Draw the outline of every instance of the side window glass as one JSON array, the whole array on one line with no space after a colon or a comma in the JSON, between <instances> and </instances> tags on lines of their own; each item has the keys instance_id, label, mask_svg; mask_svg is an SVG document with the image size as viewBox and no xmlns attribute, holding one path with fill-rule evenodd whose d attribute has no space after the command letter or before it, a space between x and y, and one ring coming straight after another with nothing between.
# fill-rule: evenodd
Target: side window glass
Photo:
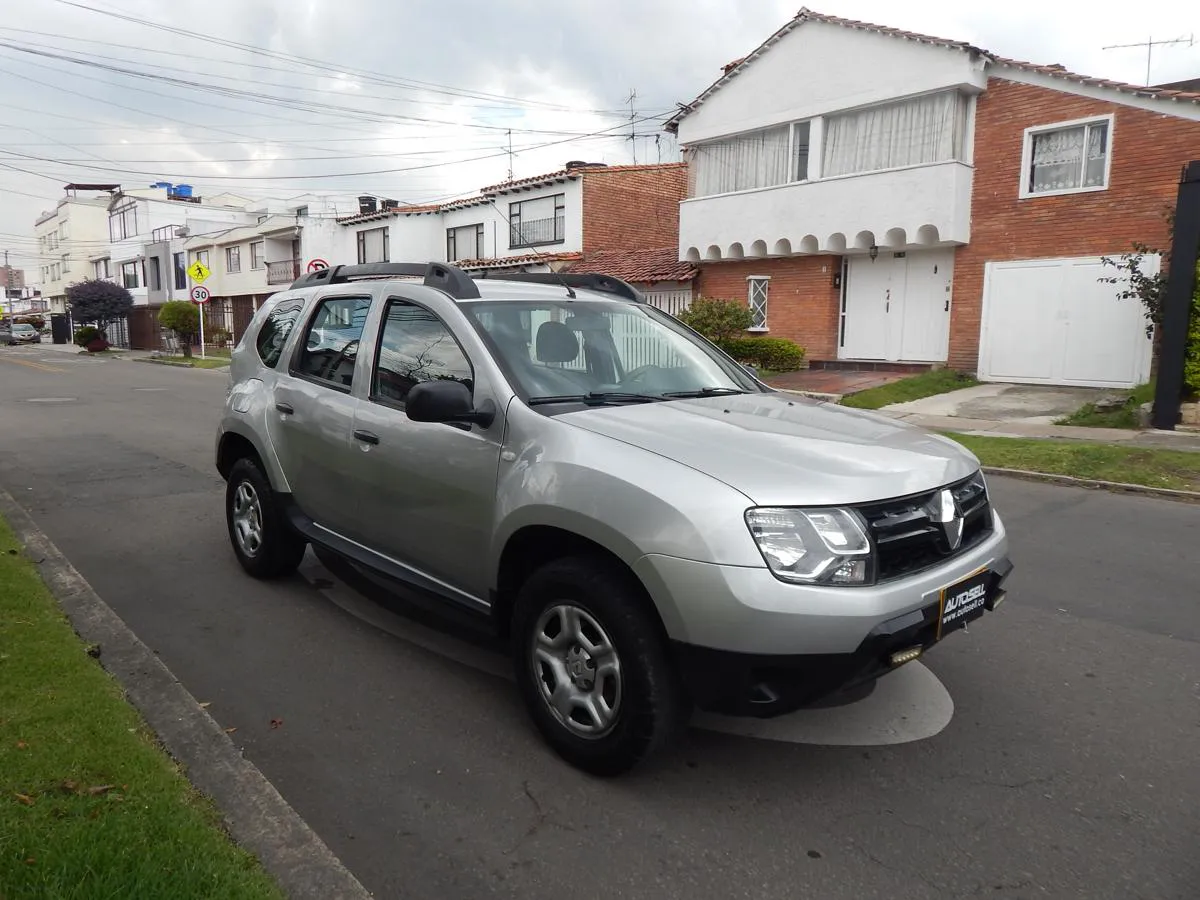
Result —
<instances>
[{"instance_id":1,"label":"side window glass","mask_svg":"<svg viewBox=\"0 0 1200 900\"><path fill-rule=\"evenodd\" d=\"M263 363L269 367L275 367L282 353L285 344L301 309L301 304L294 302L283 302L270 313L259 329L256 340L257 351Z\"/></svg>"},{"instance_id":2,"label":"side window glass","mask_svg":"<svg viewBox=\"0 0 1200 900\"><path fill-rule=\"evenodd\" d=\"M327 382L336 387L347 390L351 387L359 345L371 302L369 297L340 297L323 300L319 305L308 328L295 370L295 374Z\"/></svg>"},{"instance_id":3,"label":"side window glass","mask_svg":"<svg viewBox=\"0 0 1200 900\"><path fill-rule=\"evenodd\" d=\"M469 360L444 323L436 315L421 307L401 300L391 299L386 309L372 385L371 398L403 406L412 387L419 383L436 380L457 380L473 391L473 373Z\"/></svg>"}]
</instances>

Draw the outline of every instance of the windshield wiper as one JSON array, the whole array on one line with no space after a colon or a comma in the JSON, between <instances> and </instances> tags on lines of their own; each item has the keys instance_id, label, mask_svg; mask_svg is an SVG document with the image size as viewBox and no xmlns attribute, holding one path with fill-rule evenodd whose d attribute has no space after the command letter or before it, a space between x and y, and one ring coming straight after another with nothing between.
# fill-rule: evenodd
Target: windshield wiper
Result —
<instances>
[{"instance_id":1,"label":"windshield wiper","mask_svg":"<svg viewBox=\"0 0 1200 900\"><path fill-rule=\"evenodd\" d=\"M704 388L688 391L669 392L664 394L665 397L682 399L715 396L738 395L748 393L740 389L719 387L706 387Z\"/></svg>"},{"instance_id":2,"label":"windshield wiper","mask_svg":"<svg viewBox=\"0 0 1200 900\"><path fill-rule=\"evenodd\" d=\"M537 397L529 399L529 405L539 405L553 403L576 402L588 405L600 405L612 403L634 403L657 402L664 400L664 396L628 392L608 391L596 392L592 391L585 394Z\"/></svg>"}]
</instances>

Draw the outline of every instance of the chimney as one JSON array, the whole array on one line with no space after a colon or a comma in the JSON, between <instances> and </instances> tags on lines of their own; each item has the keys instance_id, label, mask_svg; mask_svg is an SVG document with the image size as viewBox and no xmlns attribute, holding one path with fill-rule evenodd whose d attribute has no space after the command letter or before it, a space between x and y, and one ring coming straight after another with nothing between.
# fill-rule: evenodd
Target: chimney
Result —
<instances>
[{"instance_id":1,"label":"chimney","mask_svg":"<svg viewBox=\"0 0 1200 900\"><path fill-rule=\"evenodd\" d=\"M358 197L359 209L359 214L373 213L377 211L377 201L375 197L363 195Z\"/></svg>"}]
</instances>

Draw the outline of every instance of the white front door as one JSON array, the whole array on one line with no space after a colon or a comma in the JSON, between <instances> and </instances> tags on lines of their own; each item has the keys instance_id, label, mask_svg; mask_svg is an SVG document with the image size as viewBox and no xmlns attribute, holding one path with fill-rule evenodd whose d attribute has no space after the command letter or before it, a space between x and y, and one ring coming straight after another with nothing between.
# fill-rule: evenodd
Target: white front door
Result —
<instances>
[{"instance_id":1,"label":"white front door","mask_svg":"<svg viewBox=\"0 0 1200 900\"><path fill-rule=\"evenodd\" d=\"M943 362L947 358L954 248L902 253L881 252L875 260L857 256L848 260L839 345L839 358L850 359L925 362Z\"/></svg>"}]
</instances>

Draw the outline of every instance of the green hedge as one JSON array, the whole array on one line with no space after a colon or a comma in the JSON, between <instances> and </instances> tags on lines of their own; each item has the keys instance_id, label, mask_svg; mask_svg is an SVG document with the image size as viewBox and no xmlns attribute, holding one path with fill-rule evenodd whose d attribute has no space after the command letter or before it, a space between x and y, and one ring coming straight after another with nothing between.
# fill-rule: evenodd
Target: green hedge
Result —
<instances>
[{"instance_id":1,"label":"green hedge","mask_svg":"<svg viewBox=\"0 0 1200 900\"><path fill-rule=\"evenodd\" d=\"M1188 331L1187 347L1185 357L1184 372L1185 390L1194 395L1200 395L1200 265L1197 269L1197 278Z\"/></svg>"},{"instance_id":2,"label":"green hedge","mask_svg":"<svg viewBox=\"0 0 1200 900\"><path fill-rule=\"evenodd\" d=\"M740 362L776 372L790 372L802 368L806 350L793 342L782 338L760 337L727 339L718 343L722 349Z\"/></svg>"}]
</instances>

